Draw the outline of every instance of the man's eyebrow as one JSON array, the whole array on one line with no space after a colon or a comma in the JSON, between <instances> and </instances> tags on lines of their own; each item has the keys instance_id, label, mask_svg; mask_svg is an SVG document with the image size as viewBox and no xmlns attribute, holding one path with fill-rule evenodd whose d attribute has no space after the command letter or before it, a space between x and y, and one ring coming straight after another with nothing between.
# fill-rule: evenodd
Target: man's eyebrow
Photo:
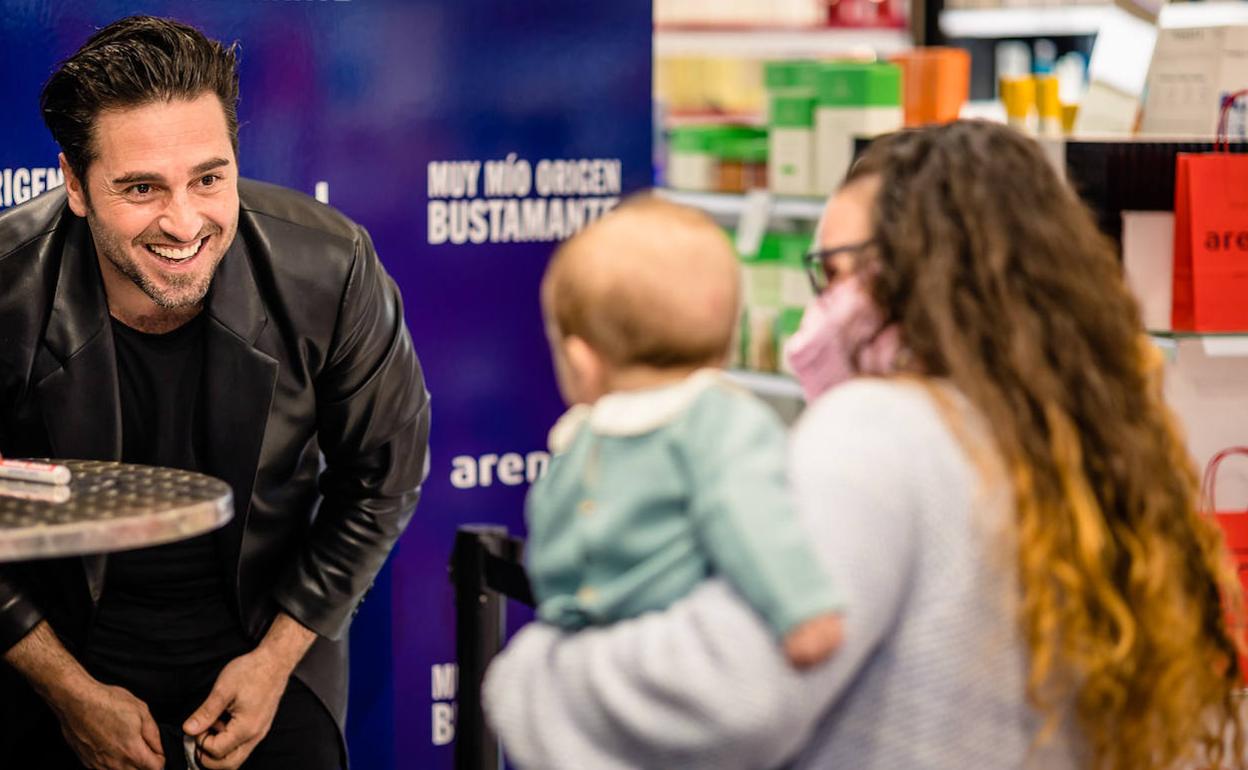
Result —
<instances>
[{"instance_id":1,"label":"man's eyebrow","mask_svg":"<svg viewBox=\"0 0 1248 770\"><path fill-rule=\"evenodd\" d=\"M118 186L144 182L151 182L162 183L165 181L163 176L154 172L138 171L128 173L116 178L111 181L113 185Z\"/></svg>"},{"instance_id":2,"label":"man's eyebrow","mask_svg":"<svg viewBox=\"0 0 1248 770\"><path fill-rule=\"evenodd\" d=\"M229 165L230 161L224 158L216 157L203 162L191 169L191 175L195 176L220 167Z\"/></svg>"},{"instance_id":3,"label":"man's eyebrow","mask_svg":"<svg viewBox=\"0 0 1248 770\"><path fill-rule=\"evenodd\" d=\"M161 174L155 172L138 171L125 174L112 180L112 185L121 186L139 183L157 183L164 184L166 180ZM197 176L214 169L229 165L230 161L224 158L216 157L200 163L191 169L190 176Z\"/></svg>"}]
</instances>

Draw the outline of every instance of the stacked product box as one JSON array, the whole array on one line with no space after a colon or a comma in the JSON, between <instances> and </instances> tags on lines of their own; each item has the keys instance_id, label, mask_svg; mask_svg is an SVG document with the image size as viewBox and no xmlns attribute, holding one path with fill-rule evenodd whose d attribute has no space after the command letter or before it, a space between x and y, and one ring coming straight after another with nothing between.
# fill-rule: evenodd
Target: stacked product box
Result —
<instances>
[{"instance_id":1,"label":"stacked product box","mask_svg":"<svg viewBox=\"0 0 1248 770\"><path fill-rule=\"evenodd\" d=\"M666 175L667 185L674 189L698 192L724 192L737 193L766 186L767 148L766 130L757 127L733 125L693 125L674 128L669 131Z\"/></svg>"},{"instance_id":2,"label":"stacked product box","mask_svg":"<svg viewBox=\"0 0 1248 770\"><path fill-rule=\"evenodd\" d=\"M769 189L776 194L795 195L810 195L814 193L815 143L815 93L819 64L813 61L780 61L766 63L764 77L769 97Z\"/></svg>"},{"instance_id":3,"label":"stacked product box","mask_svg":"<svg viewBox=\"0 0 1248 770\"><path fill-rule=\"evenodd\" d=\"M874 136L901 128L903 124L901 70L895 64L875 62L851 62L779 61L766 65L765 80L769 95L769 188L777 194L800 195L828 195L838 187L852 161L855 138Z\"/></svg>"},{"instance_id":4,"label":"stacked product box","mask_svg":"<svg viewBox=\"0 0 1248 770\"><path fill-rule=\"evenodd\" d=\"M904 123L900 67L891 63L836 62L824 64L819 68L816 90L815 133L815 193L828 196L839 187L853 159L855 139L862 137L873 137L900 129Z\"/></svg>"},{"instance_id":5,"label":"stacked product box","mask_svg":"<svg viewBox=\"0 0 1248 770\"><path fill-rule=\"evenodd\" d=\"M756 252L742 255L743 310L739 343L734 350L733 365L759 372L787 372L782 355L783 345L796 331L800 323L802 310L811 297L812 291L804 269L803 258L810 247L811 236L797 233L767 233Z\"/></svg>"}]
</instances>

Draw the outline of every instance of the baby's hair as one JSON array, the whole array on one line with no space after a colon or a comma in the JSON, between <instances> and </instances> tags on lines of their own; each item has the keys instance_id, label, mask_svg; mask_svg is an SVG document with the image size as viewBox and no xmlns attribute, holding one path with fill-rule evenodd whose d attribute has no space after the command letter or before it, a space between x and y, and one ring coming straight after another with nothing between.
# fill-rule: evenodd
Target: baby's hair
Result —
<instances>
[{"instance_id":1,"label":"baby's hair","mask_svg":"<svg viewBox=\"0 0 1248 770\"><path fill-rule=\"evenodd\" d=\"M542 282L542 302L547 321L555 326L559 337L578 336L615 366L646 365L660 368L719 364L724 358L734 333L738 310L739 270L731 244L716 223L703 212L646 194L635 195L562 245L551 259Z\"/></svg>"}]
</instances>

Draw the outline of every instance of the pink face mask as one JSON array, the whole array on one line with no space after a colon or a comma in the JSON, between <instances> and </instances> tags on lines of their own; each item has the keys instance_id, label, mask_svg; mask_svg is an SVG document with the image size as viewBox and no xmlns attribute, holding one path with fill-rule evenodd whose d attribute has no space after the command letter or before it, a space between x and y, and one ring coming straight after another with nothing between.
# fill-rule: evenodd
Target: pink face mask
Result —
<instances>
[{"instance_id":1,"label":"pink face mask","mask_svg":"<svg viewBox=\"0 0 1248 770\"><path fill-rule=\"evenodd\" d=\"M865 291L857 275L846 278L830 287L807 305L799 329L785 345L784 354L796 376L808 403L834 386L846 381L857 374L886 374L893 370L894 360L900 348L900 339L897 326L891 325L873 338L882 321L881 314ZM862 347L855 361L853 356Z\"/></svg>"}]
</instances>

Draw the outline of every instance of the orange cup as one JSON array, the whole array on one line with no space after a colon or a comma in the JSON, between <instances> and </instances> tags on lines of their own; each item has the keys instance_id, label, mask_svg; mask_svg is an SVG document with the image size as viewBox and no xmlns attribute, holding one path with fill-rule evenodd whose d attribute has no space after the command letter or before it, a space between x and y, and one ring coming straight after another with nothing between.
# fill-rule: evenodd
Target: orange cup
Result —
<instances>
[{"instance_id":1,"label":"orange cup","mask_svg":"<svg viewBox=\"0 0 1248 770\"><path fill-rule=\"evenodd\" d=\"M970 66L970 54L963 49L947 47L914 48L892 56L889 60L902 67L902 78L904 121L906 126L918 126L935 123L946 123L956 119L969 96Z\"/></svg>"}]
</instances>

